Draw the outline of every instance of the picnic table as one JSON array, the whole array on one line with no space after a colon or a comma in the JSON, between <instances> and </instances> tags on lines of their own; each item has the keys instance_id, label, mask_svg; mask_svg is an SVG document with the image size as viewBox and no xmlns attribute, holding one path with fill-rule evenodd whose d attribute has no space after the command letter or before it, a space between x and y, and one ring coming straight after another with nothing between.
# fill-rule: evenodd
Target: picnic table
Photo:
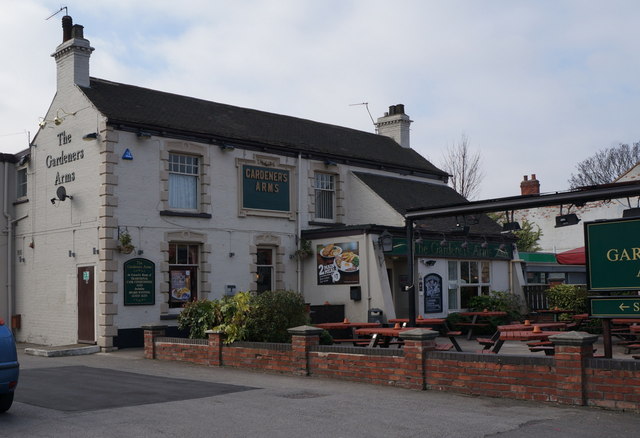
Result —
<instances>
[{"instance_id":1,"label":"picnic table","mask_svg":"<svg viewBox=\"0 0 640 438\"><path fill-rule=\"evenodd\" d=\"M381 324L376 322L352 322L345 320L341 322L318 323L313 326L324 329L330 332L333 338L333 343L352 343L355 345L361 345L368 340L358 339L354 331L359 328L370 328L381 327Z\"/></svg>"},{"instance_id":2,"label":"picnic table","mask_svg":"<svg viewBox=\"0 0 640 438\"><path fill-rule=\"evenodd\" d=\"M530 330L533 331L534 327L538 327L543 330L546 329L564 329L567 327L567 323L561 322L551 322L547 323L532 323L528 324L524 323L503 325L497 327L498 332L511 331L526 331Z\"/></svg>"},{"instance_id":3,"label":"picnic table","mask_svg":"<svg viewBox=\"0 0 640 438\"><path fill-rule=\"evenodd\" d=\"M373 328L360 328L355 330L356 335L361 336L372 336L367 347L374 347L379 346L384 347L388 347L393 340L398 337L401 332L416 329L413 327L377 327Z\"/></svg>"},{"instance_id":4,"label":"picnic table","mask_svg":"<svg viewBox=\"0 0 640 438\"><path fill-rule=\"evenodd\" d=\"M467 339L471 339L473 332L474 327L484 327L489 326L489 323L485 320L492 317L503 317L508 315L507 312L501 311L478 311L474 312L460 312L459 315L470 317L473 319L470 323L456 323L456 325L461 326L468 326Z\"/></svg>"},{"instance_id":5,"label":"picnic table","mask_svg":"<svg viewBox=\"0 0 640 438\"><path fill-rule=\"evenodd\" d=\"M535 341L549 341L549 336L565 333L561 331L538 331L534 329L532 330L516 330L499 332L499 337L491 351L494 353L498 353L505 341L511 341L513 340L530 342Z\"/></svg>"},{"instance_id":6,"label":"picnic table","mask_svg":"<svg viewBox=\"0 0 640 438\"><path fill-rule=\"evenodd\" d=\"M554 323L555 322L557 322L558 317L560 314L564 314L577 313L573 310L569 309L564 309L555 308L551 309L547 309L537 310L538 313L542 313L553 314Z\"/></svg>"}]
</instances>

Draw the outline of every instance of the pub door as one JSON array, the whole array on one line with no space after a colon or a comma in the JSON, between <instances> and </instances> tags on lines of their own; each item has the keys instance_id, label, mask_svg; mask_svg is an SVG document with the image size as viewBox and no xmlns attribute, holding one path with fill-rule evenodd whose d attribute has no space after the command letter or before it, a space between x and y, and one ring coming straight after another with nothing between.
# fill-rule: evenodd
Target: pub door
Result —
<instances>
[{"instance_id":1,"label":"pub door","mask_svg":"<svg viewBox=\"0 0 640 438\"><path fill-rule=\"evenodd\" d=\"M79 267L77 271L77 286L78 296L77 300L78 306L78 343L84 343L95 344L95 292L94 267Z\"/></svg>"}]
</instances>

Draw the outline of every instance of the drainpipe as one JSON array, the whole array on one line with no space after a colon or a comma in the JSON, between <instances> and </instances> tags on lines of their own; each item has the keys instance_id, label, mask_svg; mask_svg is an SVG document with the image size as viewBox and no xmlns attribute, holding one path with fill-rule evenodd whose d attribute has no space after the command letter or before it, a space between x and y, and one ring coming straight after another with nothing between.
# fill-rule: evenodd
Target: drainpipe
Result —
<instances>
[{"instance_id":1,"label":"drainpipe","mask_svg":"<svg viewBox=\"0 0 640 438\"><path fill-rule=\"evenodd\" d=\"M12 279L12 254L13 232L13 220L8 211L8 178L9 162L4 162L4 186L3 211L7 224L7 304L7 320L10 321L13 314L13 300L12 294L13 290Z\"/></svg>"},{"instance_id":2,"label":"drainpipe","mask_svg":"<svg viewBox=\"0 0 640 438\"><path fill-rule=\"evenodd\" d=\"M301 153L299 153L297 158L298 166L298 182L298 192L297 209L296 238L297 244L300 245L302 237L301 236L301 229L302 199L301 193L302 187L302 172ZM302 257L296 257L297 271L297 286L298 292L305 296L302 290L302 279L301 281L302 273Z\"/></svg>"}]
</instances>

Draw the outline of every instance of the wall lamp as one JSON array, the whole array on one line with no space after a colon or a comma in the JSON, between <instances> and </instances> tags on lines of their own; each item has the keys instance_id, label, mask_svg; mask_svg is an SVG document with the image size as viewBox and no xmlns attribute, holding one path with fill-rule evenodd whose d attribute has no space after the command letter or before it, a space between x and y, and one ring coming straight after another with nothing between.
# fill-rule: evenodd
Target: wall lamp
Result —
<instances>
[{"instance_id":1,"label":"wall lamp","mask_svg":"<svg viewBox=\"0 0 640 438\"><path fill-rule=\"evenodd\" d=\"M443 233L442 238L442 240L440 242L440 246L442 247L446 246L448 242L447 241L445 236Z\"/></svg>"},{"instance_id":2,"label":"wall lamp","mask_svg":"<svg viewBox=\"0 0 640 438\"><path fill-rule=\"evenodd\" d=\"M636 208L631 208L623 210L623 218L627 218L640 217L640 208Z\"/></svg>"},{"instance_id":3,"label":"wall lamp","mask_svg":"<svg viewBox=\"0 0 640 438\"><path fill-rule=\"evenodd\" d=\"M434 266L436 264L436 260L429 260L421 259L420 262L427 266Z\"/></svg>"},{"instance_id":4,"label":"wall lamp","mask_svg":"<svg viewBox=\"0 0 640 438\"><path fill-rule=\"evenodd\" d=\"M334 161L329 159L325 159L324 162L325 165L330 166L337 166L337 162Z\"/></svg>"},{"instance_id":5,"label":"wall lamp","mask_svg":"<svg viewBox=\"0 0 640 438\"><path fill-rule=\"evenodd\" d=\"M461 248L466 249L468 246L468 240L467 242L466 240L462 242L460 246Z\"/></svg>"},{"instance_id":6,"label":"wall lamp","mask_svg":"<svg viewBox=\"0 0 640 438\"><path fill-rule=\"evenodd\" d=\"M152 134L148 132L140 130L136 133L136 134L138 138L145 139L150 139L152 136Z\"/></svg>"},{"instance_id":7,"label":"wall lamp","mask_svg":"<svg viewBox=\"0 0 640 438\"><path fill-rule=\"evenodd\" d=\"M386 230L385 229L378 239L378 242L383 252L391 252L393 249L393 236Z\"/></svg>"},{"instance_id":8,"label":"wall lamp","mask_svg":"<svg viewBox=\"0 0 640 438\"><path fill-rule=\"evenodd\" d=\"M571 213L564 215L556 216L556 223L555 228L573 225L579 224L580 220L575 213Z\"/></svg>"},{"instance_id":9,"label":"wall lamp","mask_svg":"<svg viewBox=\"0 0 640 438\"><path fill-rule=\"evenodd\" d=\"M225 143L223 143L219 145L221 151L230 151L235 149L235 146Z\"/></svg>"},{"instance_id":10,"label":"wall lamp","mask_svg":"<svg viewBox=\"0 0 640 438\"><path fill-rule=\"evenodd\" d=\"M94 132L93 133L89 133L83 136L82 139L85 141L90 141L97 140L98 138L98 133Z\"/></svg>"},{"instance_id":11,"label":"wall lamp","mask_svg":"<svg viewBox=\"0 0 640 438\"><path fill-rule=\"evenodd\" d=\"M502 227L502 232L506 232L504 233L510 232L517 231L521 230L521 225L517 222L505 222Z\"/></svg>"}]
</instances>

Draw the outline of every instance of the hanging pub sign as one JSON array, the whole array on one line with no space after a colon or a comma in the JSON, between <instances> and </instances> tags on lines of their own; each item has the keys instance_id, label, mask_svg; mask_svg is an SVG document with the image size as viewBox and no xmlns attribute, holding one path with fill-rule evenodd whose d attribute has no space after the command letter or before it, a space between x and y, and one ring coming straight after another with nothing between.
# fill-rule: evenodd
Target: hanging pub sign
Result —
<instances>
[{"instance_id":1,"label":"hanging pub sign","mask_svg":"<svg viewBox=\"0 0 640 438\"><path fill-rule=\"evenodd\" d=\"M510 243L477 242L473 242L462 240L437 240L423 239L421 243L416 242L414 248L416 257L462 258L469 259L482 259L511 260L513 255ZM388 255L406 255L407 251L405 238L393 238L393 251L385 254Z\"/></svg>"},{"instance_id":2,"label":"hanging pub sign","mask_svg":"<svg viewBox=\"0 0 640 438\"><path fill-rule=\"evenodd\" d=\"M585 223L585 252L588 289L594 291L640 290L640 219L621 219Z\"/></svg>"},{"instance_id":3,"label":"hanging pub sign","mask_svg":"<svg viewBox=\"0 0 640 438\"><path fill-rule=\"evenodd\" d=\"M134 258L124 263L124 305L155 305L155 265L152 261L142 258Z\"/></svg>"},{"instance_id":4,"label":"hanging pub sign","mask_svg":"<svg viewBox=\"0 0 640 438\"><path fill-rule=\"evenodd\" d=\"M341 243L332 243L324 245L318 245L316 249L318 285L351 284L359 284L359 278L360 263L359 254L359 247L358 242L343 242Z\"/></svg>"},{"instance_id":5,"label":"hanging pub sign","mask_svg":"<svg viewBox=\"0 0 640 438\"><path fill-rule=\"evenodd\" d=\"M424 292L424 313L441 313L443 310L443 301L442 278L439 274L432 273L425 276L423 280L424 286L423 288Z\"/></svg>"},{"instance_id":6,"label":"hanging pub sign","mask_svg":"<svg viewBox=\"0 0 640 438\"><path fill-rule=\"evenodd\" d=\"M243 208L248 209L271 210L285 212L290 210L290 170L248 165L242 165Z\"/></svg>"}]
</instances>

